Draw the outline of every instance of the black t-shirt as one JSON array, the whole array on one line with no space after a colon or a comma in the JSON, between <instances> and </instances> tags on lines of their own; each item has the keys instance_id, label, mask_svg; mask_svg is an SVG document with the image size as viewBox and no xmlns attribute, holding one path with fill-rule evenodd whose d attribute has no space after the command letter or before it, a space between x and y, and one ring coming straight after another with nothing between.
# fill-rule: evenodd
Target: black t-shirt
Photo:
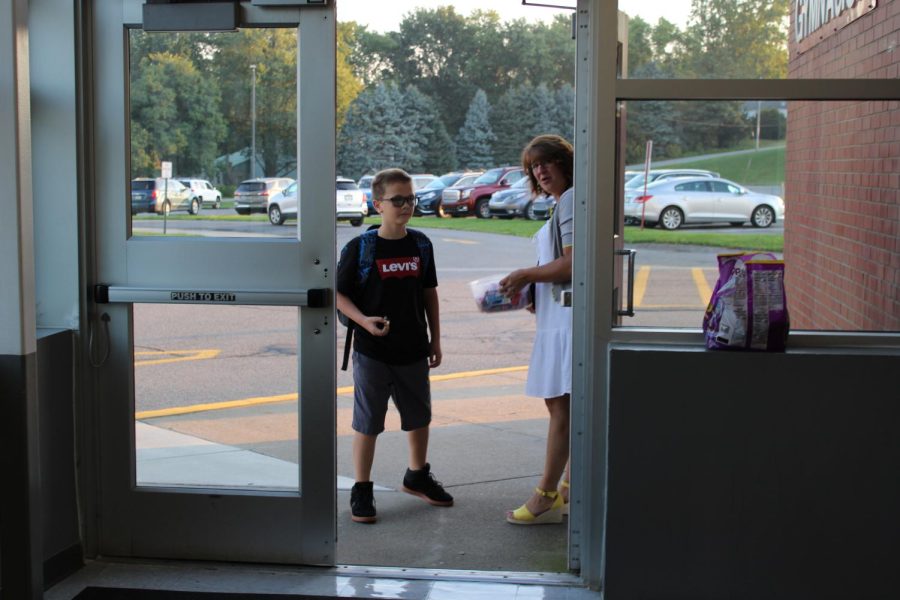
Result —
<instances>
[{"instance_id":1,"label":"black t-shirt","mask_svg":"<svg viewBox=\"0 0 900 600\"><path fill-rule=\"evenodd\" d=\"M342 250L338 267L337 290L352 299L364 315L388 317L391 331L385 336L377 338L358 326L354 332L354 348L357 352L389 364L408 364L429 356L429 342L423 289L438 287L433 252L430 242L426 240L431 257L424 268L419 246L412 234L407 234L403 239L391 240L376 236L374 262L361 292L358 289L359 236L353 239Z\"/></svg>"}]
</instances>

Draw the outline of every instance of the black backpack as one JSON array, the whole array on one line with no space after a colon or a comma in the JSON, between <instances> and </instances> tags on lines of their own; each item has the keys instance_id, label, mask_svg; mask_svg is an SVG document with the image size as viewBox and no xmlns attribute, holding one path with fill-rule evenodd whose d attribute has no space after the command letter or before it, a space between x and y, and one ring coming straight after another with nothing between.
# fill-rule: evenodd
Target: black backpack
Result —
<instances>
[{"instance_id":1,"label":"black backpack","mask_svg":"<svg viewBox=\"0 0 900 600\"><path fill-rule=\"evenodd\" d=\"M359 236L357 281L356 279L356 292L351 298L356 305L361 308L360 302L364 296L363 292L367 290L371 268L373 267L378 230L377 226L374 226ZM408 233L414 238L419 249L420 256L422 261L423 273L427 271L431 256L430 245L427 237L419 231L412 229L407 229ZM357 325L340 311L337 311L338 319L347 329L344 352L341 370L347 370L352 343L353 328ZM380 294L380 280L375 280L379 288L374 290L378 294Z\"/></svg>"}]
</instances>

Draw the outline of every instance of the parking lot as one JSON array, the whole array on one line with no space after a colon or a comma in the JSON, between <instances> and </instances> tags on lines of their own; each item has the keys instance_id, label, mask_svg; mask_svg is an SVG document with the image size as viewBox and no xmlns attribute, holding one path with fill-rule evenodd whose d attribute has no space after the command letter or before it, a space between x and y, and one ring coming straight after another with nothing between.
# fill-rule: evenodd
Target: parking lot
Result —
<instances>
[{"instance_id":1,"label":"parking lot","mask_svg":"<svg viewBox=\"0 0 900 600\"><path fill-rule=\"evenodd\" d=\"M437 511L398 491L406 453L405 439L393 410L379 444L373 475L380 516L377 538L347 517L346 503L353 472L350 459L352 383L349 373L338 371L337 421L339 563L462 569L472 568L520 571L565 571L566 527L514 528L505 525L503 511L518 504L538 478L545 442L546 418L542 401L522 395L534 329L534 317L525 311L484 314L478 312L467 282L488 275L505 273L534 261L531 239L451 230L426 230L435 246L441 304L443 363L432 375L434 421L430 457L438 476L458 500L450 511ZM185 471L177 456L164 460L141 460L158 436L178 436L194 449L199 443L218 459L252 457L254 466L250 473L233 464L220 469L228 477L247 480L272 472L276 482L299 460L297 374L296 309L291 307L174 305L144 304L134 309L136 411L139 425L138 478L190 483L216 472L211 466ZM637 247L635 287L636 316L622 323L631 326L698 327L716 275L715 249L647 244ZM173 231L223 235L296 235L295 227L243 222L175 221L169 223ZM422 546L397 543L426 527L439 536ZM336 230L338 248L361 230L341 223ZM337 363L343 348L343 327L337 327ZM137 221L136 234L156 226L156 222Z\"/></svg>"}]
</instances>

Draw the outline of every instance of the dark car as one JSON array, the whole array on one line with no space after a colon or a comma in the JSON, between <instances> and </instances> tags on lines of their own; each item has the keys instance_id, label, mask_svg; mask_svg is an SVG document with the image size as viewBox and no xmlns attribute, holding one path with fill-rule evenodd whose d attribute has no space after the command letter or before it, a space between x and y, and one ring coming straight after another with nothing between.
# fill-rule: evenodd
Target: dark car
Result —
<instances>
[{"instance_id":1,"label":"dark car","mask_svg":"<svg viewBox=\"0 0 900 600\"><path fill-rule=\"evenodd\" d=\"M418 189L414 192L417 199L417 204L415 208L415 215L419 216L437 214L441 217L441 193L444 188L454 185L464 177L468 175L477 175L481 173L456 172L452 172L443 175L433 180L422 188Z\"/></svg>"},{"instance_id":2,"label":"dark car","mask_svg":"<svg viewBox=\"0 0 900 600\"><path fill-rule=\"evenodd\" d=\"M144 212L164 214L177 210L185 210L194 215L198 214L200 210L200 199L193 195L191 190L175 179L154 178L137 178L131 181L131 215Z\"/></svg>"},{"instance_id":3,"label":"dark car","mask_svg":"<svg viewBox=\"0 0 900 600\"><path fill-rule=\"evenodd\" d=\"M513 184L523 178L525 174L521 166L507 166L494 168L485 172L468 186L455 185L444 189L442 193L442 205L445 213L455 217L460 217L474 214L479 218L491 218L489 203L492 194L497 191L508 188Z\"/></svg>"},{"instance_id":4,"label":"dark car","mask_svg":"<svg viewBox=\"0 0 900 600\"><path fill-rule=\"evenodd\" d=\"M489 201L490 213L493 217L509 219L516 217L521 217L531 220L546 219L546 211L542 214L535 212L534 207L538 201L543 200L544 196L533 197L528 177L523 177L506 189L495 192Z\"/></svg>"}]
</instances>

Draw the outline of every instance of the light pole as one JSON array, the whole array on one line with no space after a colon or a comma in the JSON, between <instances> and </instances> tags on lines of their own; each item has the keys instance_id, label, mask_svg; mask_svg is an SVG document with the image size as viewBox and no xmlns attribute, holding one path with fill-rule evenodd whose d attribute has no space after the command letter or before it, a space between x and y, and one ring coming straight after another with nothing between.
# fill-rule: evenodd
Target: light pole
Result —
<instances>
[{"instance_id":1,"label":"light pole","mask_svg":"<svg viewBox=\"0 0 900 600\"><path fill-rule=\"evenodd\" d=\"M758 100L757 103L756 126L756 149L758 152L760 145L761 121L761 100Z\"/></svg>"},{"instance_id":2,"label":"light pole","mask_svg":"<svg viewBox=\"0 0 900 600\"><path fill-rule=\"evenodd\" d=\"M254 64L250 65L252 79L251 84L251 165L250 174L251 178L256 178L256 90L256 70L257 66Z\"/></svg>"}]
</instances>

